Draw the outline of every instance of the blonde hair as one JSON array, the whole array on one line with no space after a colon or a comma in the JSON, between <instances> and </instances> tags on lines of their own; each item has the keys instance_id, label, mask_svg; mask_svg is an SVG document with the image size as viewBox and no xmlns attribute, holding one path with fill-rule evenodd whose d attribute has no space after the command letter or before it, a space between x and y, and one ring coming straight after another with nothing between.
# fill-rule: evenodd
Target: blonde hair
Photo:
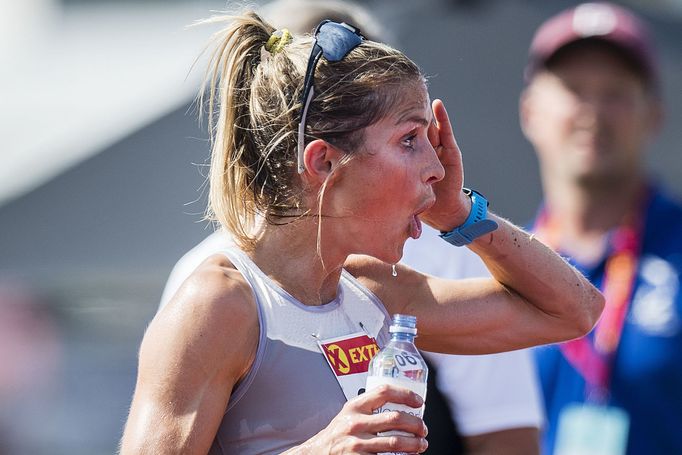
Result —
<instances>
[{"instance_id":1,"label":"blonde hair","mask_svg":"<svg viewBox=\"0 0 682 455\"><path fill-rule=\"evenodd\" d=\"M254 247L253 228L257 214L271 224L280 224L310 212L310 207L303 207L302 189L296 168L297 126L301 107L300 98L312 40L309 35L295 37L282 51L272 55L263 49L275 29L252 11L240 16L218 16L205 21L226 23L225 28L214 35L215 49L211 55L204 86L200 96L200 106L204 105L204 93L208 96L208 112L212 143L207 217L218 222L229 231L238 245L247 250ZM396 88L424 80L417 66L400 52L382 44L366 40L340 61L331 63L322 58L318 63L314 79L316 95L309 107L306 125L306 142L319 137L350 155L358 151L364 140L361 130L384 117L400 100Z\"/></svg>"}]
</instances>

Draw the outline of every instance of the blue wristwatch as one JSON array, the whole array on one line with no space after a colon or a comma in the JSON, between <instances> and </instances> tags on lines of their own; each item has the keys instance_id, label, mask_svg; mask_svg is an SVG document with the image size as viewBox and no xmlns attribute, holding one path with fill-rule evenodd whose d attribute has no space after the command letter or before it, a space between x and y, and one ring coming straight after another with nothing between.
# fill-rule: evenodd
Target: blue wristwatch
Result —
<instances>
[{"instance_id":1,"label":"blue wristwatch","mask_svg":"<svg viewBox=\"0 0 682 455\"><path fill-rule=\"evenodd\" d=\"M472 201L471 211L465 222L461 225L448 232L441 232L440 237L449 243L455 246L463 246L471 243L474 239L498 229L498 224L494 221L487 218L487 208L489 204L485 197L476 191L463 187L463 191Z\"/></svg>"}]
</instances>

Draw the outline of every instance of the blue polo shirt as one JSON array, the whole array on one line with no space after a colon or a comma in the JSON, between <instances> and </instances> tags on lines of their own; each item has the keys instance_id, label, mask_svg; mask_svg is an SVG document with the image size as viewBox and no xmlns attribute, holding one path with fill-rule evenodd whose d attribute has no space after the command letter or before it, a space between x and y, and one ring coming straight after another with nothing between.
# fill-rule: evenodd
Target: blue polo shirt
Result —
<instances>
[{"instance_id":1,"label":"blue polo shirt","mask_svg":"<svg viewBox=\"0 0 682 455\"><path fill-rule=\"evenodd\" d=\"M623 408L630 416L630 425L627 455L682 454L682 292L680 283L682 272L682 205L654 188L653 193L646 215L642 251L630 304L612 369L609 404ZM581 375L565 360L557 344L534 349L545 403L547 423L543 436L543 454L549 455L553 453L558 420L561 410L570 403L585 402L585 382ZM592 269L574 263L596 286L601 287L606 258Z\"/></svg>"}]
</instances>

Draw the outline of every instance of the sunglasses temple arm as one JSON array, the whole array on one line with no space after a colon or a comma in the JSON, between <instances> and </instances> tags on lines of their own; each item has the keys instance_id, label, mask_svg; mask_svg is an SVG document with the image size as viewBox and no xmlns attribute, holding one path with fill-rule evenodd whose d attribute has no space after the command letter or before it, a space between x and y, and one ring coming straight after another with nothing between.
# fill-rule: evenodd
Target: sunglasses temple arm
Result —
<instances>
[{"instance_id":1,"label":"sunglasses temple arm","mask_svg":"<svg viewBox=\"0 0 682 455\"><path fill-rule=\"evenodd\" d=\"M310 104L314 95L314 86L311 86L309 93L304 105L300 123L299 122L298 129L297 152L297 166L299 175L305 171L304 157L305 141L305 130L307 114Z\"/></svg>"}]
</instances>

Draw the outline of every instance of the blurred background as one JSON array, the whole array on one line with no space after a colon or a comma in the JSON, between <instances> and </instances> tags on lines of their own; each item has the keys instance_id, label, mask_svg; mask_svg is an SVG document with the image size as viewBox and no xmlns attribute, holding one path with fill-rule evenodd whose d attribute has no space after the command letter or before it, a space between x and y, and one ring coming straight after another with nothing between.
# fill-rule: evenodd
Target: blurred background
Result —
<instances>
[{"instance_id":1,"label":"blurred background","mask_svg":"<svg viewBox=\"0 0 682 455\"><path fill-rule=\"evenodd\" d=\"M110 454L116 451L135 383L137 349L145 328L156 310L166 278L176 260L213 229L201 219L205 204L204 178L208 155L207 132L199 126L193 102L204 68L190 69L212 30L206 27L185 28L189 24L227 6L224 1L0 0L0 256L0 454ZM535 28L544 18L578 2L558 0L368 0L362 3L385 28L392 44L404 50L430 77L431 95L446 101L464 157L467 183L487 195L495 211L521 225L532 216L541 196L536 161L518 126L517 106L527 48ZM682 45L682 0L622 1L650 21L659 47L667 121L649 156L650 169L682 195Z\"/></svg>"}]
</instances>

